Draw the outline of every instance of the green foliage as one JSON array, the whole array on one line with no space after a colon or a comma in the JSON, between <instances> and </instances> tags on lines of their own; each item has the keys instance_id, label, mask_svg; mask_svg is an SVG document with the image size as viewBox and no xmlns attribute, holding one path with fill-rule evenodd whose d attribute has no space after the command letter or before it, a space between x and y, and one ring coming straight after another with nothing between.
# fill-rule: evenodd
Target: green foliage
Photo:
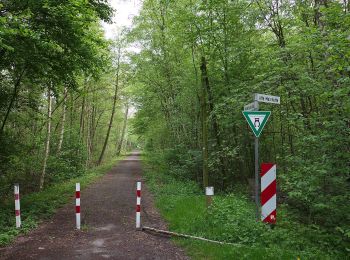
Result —
<instances>
[{"instance_id":1,"label":"green foliage","mask_svg":"<svg viewBox=\"0 0 350 260\"><path fill-rule=\"evenodd\" d=\"M115 51L116 46L104 38L101 21L111 22L113 11L107 0L27 1L11 1L5 0L0 2L0 190L0 245L8 243L19 231L14 229L13 206L13 184L19 182L22 200L23 232L33 227L39 219L51 215L57 207L67 201L67 195L77 178L87 181L95 175L87 174L90 168L94 167L101 152L108 128L112 129L109 139L110 144L122 143L122 151L130 149L131 143L126 141L127 135L121 134L121 129L124 124L124 101L126 94L122 90L131 76L126 71L125 65L118 75L114 75L120 69L115 60L122 58ZM104 162L114 158L117 152L113 145L107 145L102 149L105 151ZM113 113L114 123L110 124L111 110ZM116 80L121 86L116 87ZM41 194L36 191L44 189Z\"/></svg>"},{"instance_id":2,"label":"green foliage","mask_svg":"<svg viewBox=\"0 0 350 260\"><path fill-rule=\"evenodd\" d=\"M75 191L75 183L80 182L82 189L98 178L115 165L116 161L115 159L103 165L90 170L85 174L78 178L70 178L70 180L53 185L41 192L32 193L21 197L21 211L22 225L20 229L15 229L15 220L13 208L13 201L9 200L0 206L0 246L4 246L8 244L19 234L24 234L37 226L42 221L52 216L59 207L68 203Z\"/></svg>"},{"instance_id":3,"label":"green foliage","mask_svg":"<svg viewBox=\"0 0 350 260\"><path fill-rule=\"evenodd\" d=\"M86 162L87 152L83 142L82 143L78 135L72 135L65 139L64 149L56 156L49 156L48 167L47 171L48 173L48 183L54 183L73 178L77 177L81 175L85 172L86 168Z\"/></svg>"},{"instance_id":4,"label":"green foliage","mask_svg":"<svg viewBox=\"0 0 350 260\"><path fill-rule=\"evenodd\" d=\"M134 121L135 131L143 142L146 150L165 155L159 159L169 166L168 174L179 180L190 180L202 184L202 131L201 113L206 109L209 114L208 125L209 129L208 148L209 183L214 186L216 191L230 192L238 182L246 190L252 189L248 184L254 176L253 136L241 113L245 104L252 102L252 93L262 93L281 96L281 105L260 103L260 110L271 110L271 116L260 139L260 162L273 162L277 164L277 179L279 204L283 203L300 223L327 230L331 235L343 237L337 242L344 246L350 242L346 234L350 224L350 208L348 204L350 193L349 149L350 145L349 58L350 15L348 2L330 1L226 1L222 0L206 1L162 1L146 0L128 39L141 45L141 51L129 57L136 70L135 100L138 110ZM207 92L207 106L201 107L200 102L204 79L200 69L203 57L207 62L208 84L204 84Z\"/></svg>"},{"instance_id":5,"label":"green foliage","mask_svg":"<svg viewBox=\"0 0 350 260\"><path fill-rule=\"evenodd\" d=\"M225 195L216 195L211 206L207 210L205 204L205 197L201 193L199 187L192 182L175 180L168 174L169 168L157 165L158 157L146 157L146 177L147 183L156 197L156 204L160 209L162 214L169 223L169 227L171 231L203 237L214 240L234 243L236 245L225 245L225 246L190 240L175 240L181 245L185 247L194 259L201 259L204 255L210 259L226 259L230 258L245 259L290 259L298 256L302 259L343 259L347 256L346 245L340 234L330 233L327 229L314 225L305 225L299 222L296 215L283 205L278 208L278 223L273 229L261 222L255 222L254 205L243 193L233 193Z\"/></svg>"},{"instance_id":6,"label":"green foliage","mask_svg":"<svg viewBox=\"0 0 350 260\"><path fill-rule=\"evenodd\" d=\"M14 183L20 184L22 194L30 193L41 188L39 184L50 185L81 176L89 168L95 165L105 138L113 102L116 66L114 61L117 57L112 43L104 38L101 21L110 22L113 11L106 0L96 0L85 1L79 0L59 1L2 1L0 7L0 176L0 205L6 201L11 193ZM123 93L120 88L118 93L114 116L115 120L110 138L110 143L117 143L121 138L121 129L123 114ZM115 148L109 144L104 157L107 161L115 156ZM120 85L124 84L128 75L123 70L119 77ZM123 152L127 145L124 141Z\"/></svg>"}]
</instances>

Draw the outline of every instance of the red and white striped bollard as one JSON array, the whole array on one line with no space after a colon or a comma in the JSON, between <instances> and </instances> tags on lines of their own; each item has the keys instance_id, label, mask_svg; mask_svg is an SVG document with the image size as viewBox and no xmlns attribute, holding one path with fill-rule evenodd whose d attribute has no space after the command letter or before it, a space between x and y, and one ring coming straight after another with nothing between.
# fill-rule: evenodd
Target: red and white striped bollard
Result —
<instances>
[{"instance_id":1,"label":"red and white striped bollard","mask_svg":"<svg viewBox=\"0 0 350 260\"><path fill-rule=\"evenodd\" d=\"M76 183L76 228L80 230L81 226L81 222L80 207L80 183Z\"/></svg>"},{"instance_id":2,"label":"red and white striped bollard","mask_svg":"<svg viewBox=\"0 0 350 260\"><path fill-rule=\"evenodd\" d=\"M19 188L19 184L15 184L14 187L15 204L15 208L16 224L16 228L20 228L21 226L21 222L20 205Z\"/></svg>"},{"instance_id":3,"label":"red and white striped bollard","mask_svg":"<svg viewBox=\"0 0 350 260\"><path fill-rule=\"evenodd\" d=\"M261 212L261 220L264 222L274 224L276 223L276 164L270 163L262 163L261 166L261 203L262 207Z\"/></svg>"},{"instance_id":4,"label":"red and white striped bollard","mask_svg":"<svg viewBox=\"0 0 350 260\"><path fill-rule=\"evenodd\" d=\"M137 198L136 205L137 203L136 208L136 229L141 229L141 213L140 215L141 211L141 183L139 180L137 183Z\"/></svg>"}]
</instances>

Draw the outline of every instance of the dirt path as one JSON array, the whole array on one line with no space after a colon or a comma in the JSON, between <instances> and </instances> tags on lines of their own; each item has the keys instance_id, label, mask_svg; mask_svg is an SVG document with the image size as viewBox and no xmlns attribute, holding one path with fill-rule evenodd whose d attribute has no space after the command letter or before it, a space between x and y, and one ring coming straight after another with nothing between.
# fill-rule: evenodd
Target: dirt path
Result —
<instances>
[{"instance_id":1,"label":"dirt path","mask_svg":"<svg viewBox=\"0 0 350 260\"><path fill-rule=\"evenodd\" d=\"M50 221L43 223L40 227L29 234L18 238L11 246L0 250L0 259L130 259L187 259L182 250L174 246L169 238L156 236L135 230L136 180L141 179L141 166L138 153L134 153L122 161L102 178L81 192L81 207L83 231L75 231L74 198L71 205L67 205L58 211ZM165 224L155 209L152 198L144 184L142 190L142 221L144 225L166 228Z\"/></svg>"}]
</instances>

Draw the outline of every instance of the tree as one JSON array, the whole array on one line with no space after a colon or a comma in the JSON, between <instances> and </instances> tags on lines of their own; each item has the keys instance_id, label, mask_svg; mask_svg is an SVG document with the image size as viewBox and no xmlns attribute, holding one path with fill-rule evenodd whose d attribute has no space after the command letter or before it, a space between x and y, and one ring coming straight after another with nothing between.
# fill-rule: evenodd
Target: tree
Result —
<instances>
[{"instance_id":1,"label":"tree","mask_svg":"<svg viewBox=\"0 0 350 260\"><path fill-rule=\"evenodd\" d=\"M115 89L113 99L113 104L111 113L108 127L105 139L101 153L98 161L98 165L100 165L103 159L104 154L107 146L111 130L112 127L115 114L117 99L118 99L119 81L120 66L121 52L121 43L118 43L117 47L116 58L116 70Z\"/></svg>"},{"instance_id":2,"label":"tree","mask_svg":"<svg viewBox=\"0 0 350 260\"><path fill-rule=\"evenodd\" d=\"M340 224L344 229L347 221L342 218L348 198L349 163L349 101L348 43L348 4L334 1L305 1L299 2L274 0L249 2L220 0L210 1L178 1L174 2L146 0L140 15L135 20L135 26L129 35L129 40L136 42L141 46L141 51L129 57L136 72L134 98L137 108L133 128L143 141L147 150L158 154L169 168L167 172L180 179L192 179L206 186L206 160L208 164L209 181L217 190L230 191L237 185L247 186L254 173L252 137L242 117L241 110L253 93L263 93L281 96L281 105L275 108L262 103L261 109L272 109L272 117L261 138L261 160L276 162L279 168L278 179L285 205L297 215L300 221L325 227L330 231ZM200 125L207 120L203 114L205 103L203 98L207 94L208 129ZM203 144L207 148L208 156L202 149ZM199 73L205 79L200 81Z\"/></svg>"}]
</instances>

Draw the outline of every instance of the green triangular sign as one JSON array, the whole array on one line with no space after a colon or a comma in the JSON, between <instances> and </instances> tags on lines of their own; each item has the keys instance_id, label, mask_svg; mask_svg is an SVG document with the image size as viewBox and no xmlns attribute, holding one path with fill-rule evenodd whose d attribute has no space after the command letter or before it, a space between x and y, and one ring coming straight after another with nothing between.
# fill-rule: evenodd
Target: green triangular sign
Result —
<instances>
[{"instance_id":1,"label":"green triangular sign","mask_svg":"<svg viewBox=\"0 0 350 260\"><path fill-rule=\"evenodd\" d=\"M249 125L253 131L254 135L257 137L259 137L271 113L271 111L244 111L242 112Z\"/></svg>"}]
</instances>

